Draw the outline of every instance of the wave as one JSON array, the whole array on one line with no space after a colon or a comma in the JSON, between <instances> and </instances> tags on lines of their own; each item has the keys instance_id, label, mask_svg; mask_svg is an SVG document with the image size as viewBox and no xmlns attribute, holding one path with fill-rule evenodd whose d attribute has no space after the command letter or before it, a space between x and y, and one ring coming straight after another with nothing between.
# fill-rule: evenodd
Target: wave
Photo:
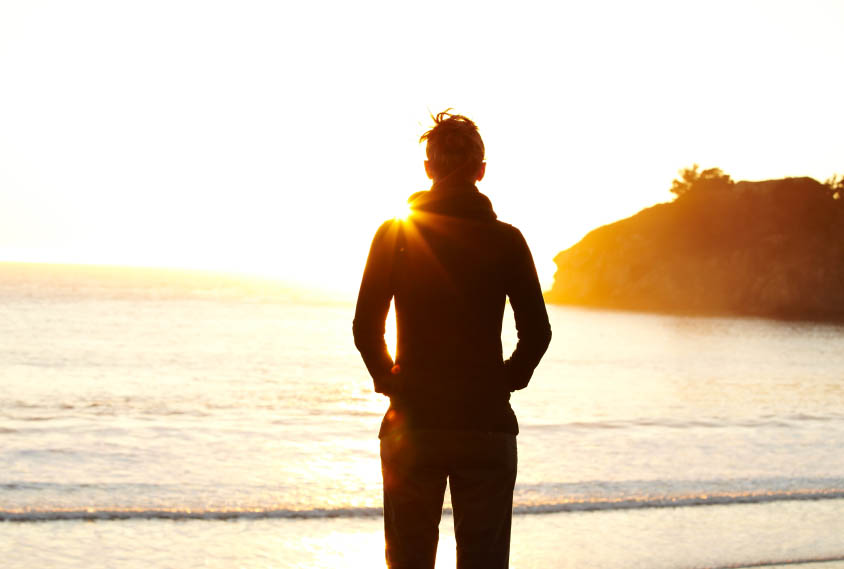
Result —
<instances>
[{"instance_id":1,"label":"wave","mask_svg":"<svg viewBox=\"0 0 844 569\"><path fill-rule=\"evenodd\" d=\"M78 521L153 519L162 520L223 520L246 519L318 519L341 518L372 518L382 516L383 510L379 507L338 507L332 508L294 509L280 508L230 509L131 508L123 509L92 508L76 509L22 509L0 510L0 521L13 522ZM589 512L657 508L675 508L699 506L757 504L786 501L810 501L844 499L844 489L735 494L711 494L677 497L650 497L619 499L579 499L554 502L516 504L513 510L515 515L533 515L572 512ZM449 516L452 510L446 507L443 512Z\"/></svg>"},{"instance_id":2,"label":"wave","mask_svg":"<svg viewBox=\"0 0 844 569\"><path fill-rule=\"evenodd\" d=\"M816 415L800 413L791 415L738 418L715 417L689 420L685 419L659 418L636 418L624 420L612 420L578 421L555 424L523 424L519 427L524 431L532 430L541 431L573 431L608 430L627 430L633 428L660 428L676 430L689 429L708 429L747 428L756 429L761 427L790 428L821 423L832 423L844 420L844 414L838 413L832 413L825 415Z\"/></svg>"},{"instance_id":3,"label":"wave","mask_svg":"<svg viewBox=\"0 0 844 569\"><path fill-rule=\"evenodd\" d=\"M715 566L704 568L702 569L747 569L765 567L818 564L825 563L844 561L844 556L838 555L834 556L825 556L798 558L793 558L777 560L770 559L761 561Z\"/></svg>"},{"instance_id":4,"label":"wave","mask_svg":"<svg viewBox=\"0 0 844 569\"><path fill-rule=\"evenodd\" d=\"M159 520L223 520L246 519L312 519L380 517L383 512L382 508L370 507L351 507L349 508L318 508L301 510L293 509L242 509L218 510L214 509L204 510L178 509L93 509L23 510L0 510L0 521L13 522L64 521L134 520L138 519Z\"/></svg>"},{"instance_id":5,"label":"wave","mask_svg":"<svg viewBox=\"0 0 844 569\"><path fill-rule=\"evenodd\" d=\"M706 494L683 496L638 497L617 499L588 499L518 505L514 507L514 514L532 514L597 511L661 508L673 508L722 505L758 504L787 501L810 501L844 499L844 489L818 489L793 491L736 493Z\"/></svg>"}]
</instances>

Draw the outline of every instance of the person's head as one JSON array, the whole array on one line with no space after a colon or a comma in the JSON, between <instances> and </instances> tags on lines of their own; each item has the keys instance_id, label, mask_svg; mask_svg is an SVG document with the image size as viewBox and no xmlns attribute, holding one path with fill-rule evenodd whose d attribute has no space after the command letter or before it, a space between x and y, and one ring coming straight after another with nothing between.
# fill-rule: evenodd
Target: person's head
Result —
<instances>
[{"instance_id":1,"label":"person's head","mask_svg":"<svg viewBox=\"0 0 844 569\"><path fill-rule=\"evenodd\" d=\"M448 109L433 116L435 126L420 137L420 143L427 140L425 168L428 176L436 182L449 179L471 182L479 181L483 178L485 171L484 157L485 153L484 145L475 123L466 116L451 114Z\"/></svg>"}]
</instances>

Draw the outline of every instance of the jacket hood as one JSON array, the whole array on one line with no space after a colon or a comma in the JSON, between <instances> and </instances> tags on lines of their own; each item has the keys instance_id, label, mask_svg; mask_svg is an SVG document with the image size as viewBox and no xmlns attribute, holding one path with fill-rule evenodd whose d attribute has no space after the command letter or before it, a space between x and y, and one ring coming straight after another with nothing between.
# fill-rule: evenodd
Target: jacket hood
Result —
<instances>
[{"instance_id":1,"label":"jacket hood","mask_svg":"<svg viewBox=\"0 0 844 569\"><path fill-rule=\"evenodd\" d=\"M496 220L497 216L488 197L478 191L474 184L465 183L445 185L435 184L431 189L414 193L407 200L412 210L439 214L454 217L482 220Z\"/></svg>"}]
</instances>

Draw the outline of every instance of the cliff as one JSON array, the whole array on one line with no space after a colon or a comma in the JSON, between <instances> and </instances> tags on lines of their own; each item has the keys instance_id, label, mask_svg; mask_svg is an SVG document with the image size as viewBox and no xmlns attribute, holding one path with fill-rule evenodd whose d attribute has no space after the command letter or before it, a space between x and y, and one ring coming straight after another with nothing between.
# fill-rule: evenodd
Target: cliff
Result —
<instances>
[{"instance_id":1,"label":"cliff","mask_svg":"<svg viewBox=\"0 0 844 569\"><path fill-rule=\"evenodd\" d=\"M656 205L633 216L590 232L579 243L555 256L557 267L554 285L545 298L550 302L637 310L707 314L734 314L792 318L844 320L844 198L811 178L786 179L695 187L673 202Z\"/></svg>"}]
</instances>

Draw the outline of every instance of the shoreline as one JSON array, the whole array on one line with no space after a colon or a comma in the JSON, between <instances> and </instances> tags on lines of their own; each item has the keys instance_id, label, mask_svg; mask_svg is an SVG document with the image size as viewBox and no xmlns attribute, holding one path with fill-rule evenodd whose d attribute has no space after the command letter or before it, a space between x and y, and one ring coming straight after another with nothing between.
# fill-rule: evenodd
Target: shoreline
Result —
<instances>
[{"instance_id":1,"label":"shoreline","mask_svg":"<svg viewBox=\"0 0 844 569\"><path fill-rule=\"evenodd\" d=\"M557 301L546 300L546 306L597 311L624 313L643 315L668 316L713 319L723 318L756 319L774 322L791 323L844 325L844 313L833 313L828 315L787 313L730 312L685 310L665 308L650 308L605 304L568 303Z\"/></svg>"},{"instance_id":2,"label":"shoreline","mask_svg":"<svg viewBox=\"0 0 844 569\"><path fill-rule=\"evenodd\" d=\"M839 543L844 526L840 513L840 502L831 501L722 505L705 508L675 508L640 510L560 513L514 517L510 565L512 569L593 567L601 569L721 569L801 567L805 569L839 569L844 566L844 544ZM71 569L94 569L109 567L163 569L176 564L224 569L270 565L282 569L322 569L326 567L383 566L383 533L381 517L347 519L248 519L215 521L131 520L119 523L64 521L41 524L7 524L3 527L11 552L9 569L20 569L38 566L59 566ZM441 522L437 569L454 568L453 518L444 515Z\"/></svg>"}]
</instances>

